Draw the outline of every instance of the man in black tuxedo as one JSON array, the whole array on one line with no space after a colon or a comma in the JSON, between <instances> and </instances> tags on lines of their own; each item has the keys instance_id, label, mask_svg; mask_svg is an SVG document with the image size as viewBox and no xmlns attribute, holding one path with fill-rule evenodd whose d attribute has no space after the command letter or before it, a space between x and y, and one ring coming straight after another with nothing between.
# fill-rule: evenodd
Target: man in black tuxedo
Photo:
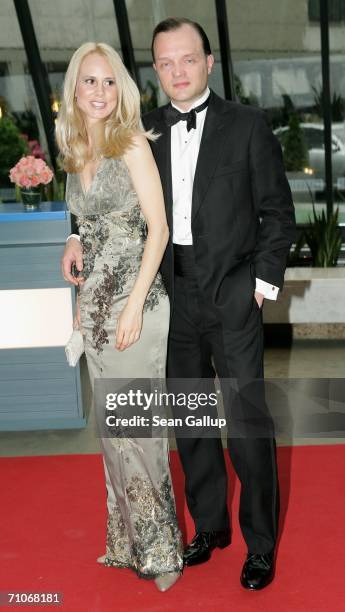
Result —
<instances>
[{"instance_id":1,"label":"man in black tuxedo","mask_svg":"<svg viewBox=\"0 0 345 612\"><path fill-rule=\"evenodd\" d=\"M162 180L171 239L161 266L172 308L168 355L168 378L214 379L216 373L220 379L237 379L240 391L233 401L245 422L256 412L266 414L263 389L247 382L263 380L263 339L262 306L264 298L275 299L283 284L287 255L295 234L294 214L291 194L284 171L280 146L267 124L263 112L255 108L223 100L208 88L207 81L214 62L207 36L200 25L185 19L170 18L157 25L153 34L152 49L154 64L163 89L172 102L147 114L143 119L145 127L161 135L151 146ZM265 587L273 578L279 502L275 441L269 425L267 435L234 435L228 442L230 457L241 483L240 526L248 548L248 555L241 574L241 583L245 588L258 589ZM185 550L184 560L187 567L207 561L215 547L223 548L231 542L227 501L227 479L222 445L220 438L178 438L177 443L186 478L186 496L189 510L195 522L196 534ZM73 248L77 251L76 241L71 241L65 260L65 277L68 278ZM241 380L247 391L241 392Z\"/></svg>"}]
</instances>

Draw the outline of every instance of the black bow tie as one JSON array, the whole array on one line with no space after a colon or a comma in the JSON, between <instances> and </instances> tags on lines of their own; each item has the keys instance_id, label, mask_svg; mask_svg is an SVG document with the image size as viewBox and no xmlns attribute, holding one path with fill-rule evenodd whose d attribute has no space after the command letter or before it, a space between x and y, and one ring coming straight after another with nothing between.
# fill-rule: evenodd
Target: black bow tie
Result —
<instances>
[{"instance_id":1,"label":"black bow tie","mask_svg":"<svg viewBox=\"0 0 345 612\"><path fill-rule=\"evenodd\" d=\"M170 127L174 125L180 121L187 121L187 129L188 133L191 129L196 129L196 114L201 111L205 109L208 105L209 101L209 96L206 101L197 107L192 109L188 112L183 113L179 111L170 104L165 108L165 119L168 126Z\"/></svg>"}]
</instances>

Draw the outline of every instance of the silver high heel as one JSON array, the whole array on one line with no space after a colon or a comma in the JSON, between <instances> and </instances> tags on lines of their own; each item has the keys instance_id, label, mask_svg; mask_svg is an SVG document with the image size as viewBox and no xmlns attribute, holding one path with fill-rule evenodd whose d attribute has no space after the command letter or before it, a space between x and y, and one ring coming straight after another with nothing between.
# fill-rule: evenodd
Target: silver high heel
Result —
<instances>
[{"instance_id":1,"label":"silver high heel","mask_svg":"<svg viewBox=\"0 0 345 612\"><path fill-rule=\"evenodd\" d=\"M97 563L102 564L106 563L105 562L106 556L105 554L97 558Z\"/></svg>"},{"instance_id":2,"label":"silver high heel","mask_svg":"<svg viewBox=\"0 0 345 612\"><path fill-rule=\"evenodd\" d=\"M159 591L164 592L171 588L181 576L181 572L171 572L158 577L154 579L155 584Z\"/></svg>"}]
</instances>

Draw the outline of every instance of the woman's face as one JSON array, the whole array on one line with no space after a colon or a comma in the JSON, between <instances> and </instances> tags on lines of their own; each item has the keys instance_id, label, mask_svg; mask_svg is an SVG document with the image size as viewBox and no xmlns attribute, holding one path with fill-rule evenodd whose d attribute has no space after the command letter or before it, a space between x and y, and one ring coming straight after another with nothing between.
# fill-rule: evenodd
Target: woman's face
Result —
<instances>
[{"instance_id":1,"label":"woman's face","mask_svg":"<svg viewBox=\"0 0 345 612\"><path fill-rule=\"evenodd\" d=\"M105 57L96 52L92 52L85 57L80 66L75 92L77 105L84 114L87 125L90 126L98 122L107 118L115 108L117 103L117 90L114 73L110 65Z\"/></svg>"}]
</instances>

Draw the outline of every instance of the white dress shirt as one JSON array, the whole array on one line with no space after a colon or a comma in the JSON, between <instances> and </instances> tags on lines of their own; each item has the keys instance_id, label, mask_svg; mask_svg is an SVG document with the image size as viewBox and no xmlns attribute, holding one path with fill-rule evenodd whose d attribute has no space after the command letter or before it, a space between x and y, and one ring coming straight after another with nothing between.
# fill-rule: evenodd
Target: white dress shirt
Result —
<instances>
[{"instance_id":1,"label":"white dress shirt","mask_svg":"<svg viewBox=\"0 0 345 612\"><path fill-rule=\"evenodd\" d=\"M191 129L188 133L186 121L180 121L171 127L171 153L172 175L173 203L173 243L183 245L193 245L191 226L191 218L193 183L202 134L207 111L207 107L196 114L196 129ZM256 283L256 291L264 295L266 299L276 300L279 288L257 278ZM210 94L209 87L193 104L188 110L179 108L172 102L172 106L181 112L186 112L202 104Z\"/></svg>"}]
</instances>

